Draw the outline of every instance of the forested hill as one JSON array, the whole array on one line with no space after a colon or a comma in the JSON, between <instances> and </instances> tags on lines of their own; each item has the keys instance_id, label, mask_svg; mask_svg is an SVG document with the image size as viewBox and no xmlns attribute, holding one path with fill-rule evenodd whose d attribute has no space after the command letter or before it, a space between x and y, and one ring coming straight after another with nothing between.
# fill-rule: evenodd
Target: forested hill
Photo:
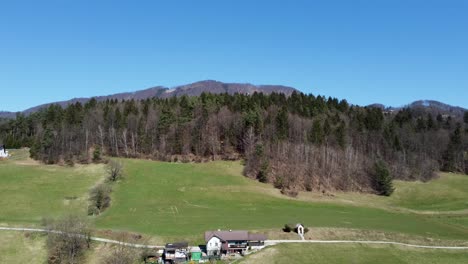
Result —
<instances>
[{"instance_id":1,"label":"forested hill","mask_svg":"<svg viewBox=\"0 0 468 264\"><path fill-rule=\"evenodd\" d=\"M376 107L350 106L347 101L293 92L290 96L273 92L269 94L255 93L251 95L226 93L218 94L202 93L198 96L181 96L123 101L112 99L101 101L92 99L83 104L78 102L63 108L58 105L53 105L27 116L21 115L0 126L0 140L10 148L27 146L31 148L31 156L46 163L90 162L99 159L102 154L126 157L136 157L185 162L218 159L245 159L245 175L263 182L270 182L287 193L293 193L298 190L319 191L334 189L372 192L375 188L374 165L382 160L395 178L411 180L415 179L426 180L432 178L434 170L468 172L468 112L463 117L419 111L408 108L397 111L386 111Z\"/></svg>"},{"instance_id":2,"label":"forested hill","mask_svg":"<svg viewBox=\"0 0 468 264\"><path fill-rule=\"evenodd\" d=\"M198 96L203 92L216 94L225 93L232 94L236 93L247 94L252 94L255 92L261 92L267 94L274 92L288 95L297 90L291 87L279 85L255 85L247 83L227 83L211 80L205 80L170 88L160 86L152 87L147 89L130 92L119 93L103 96L99 96L91 97L99 102L112 99L123 100L142 100L155 97L160 98L169 98L169 97L186 95L191 96ZM88 102L92 98L83 97L81 98L74 98L70 100L48 103L29 108L21 112L26 115L36 112L52 104L56 104L65 107L78 102L82 104ZM0 111L0 118L14 118L17 114L12 112L4 112Z\"/></svg>"}]
</instances>

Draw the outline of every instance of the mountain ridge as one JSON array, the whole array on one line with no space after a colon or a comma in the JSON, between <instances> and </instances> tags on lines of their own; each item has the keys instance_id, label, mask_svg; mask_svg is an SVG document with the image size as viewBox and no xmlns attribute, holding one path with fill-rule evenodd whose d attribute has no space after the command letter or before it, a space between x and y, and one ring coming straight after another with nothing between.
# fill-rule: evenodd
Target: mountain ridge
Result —
<instances>
[{"instance_id":1,"label":"mountain ridge","mask_svg":"<svg viewBox=\"0 0 468 264\"><path fill-rule=\"evenodd\" d=\"M38 111L43 108L53 104L57 104L63 107L77 102L84 103L94 98L98 101L104 101L108 99L127 100L134 99L139 100L156 97L163 98L169 98L173 96L181 96L185 95L192 96L199 96L202 92L217 93L224 93L233 94L235 93L250 94L257 92L268 94L275 92L290 95L295 91L299 92L300 91L292 87L281 85L256 85L248 83L228 83L212 80L205 80L169 88L162 86L156 86L131 92L125 92L101 96L83 97L73 98L68 100L52 102L39 105L17 112L0 111L0 118L14 118L17 113L22 113L27 115Z\"/></svg>"},{"instance_id":2,"label":"mountain ridge","mask_svg":"<svg viewBox=\"0 0 468 264\"><path fill-rule=\"evenodd\" d=\"M417 113L421 114L422 113L430 113L434 115L441 114L445 114L457 116L463 116L464 112L468 111L468 109L458 106L450 105L439 101L433 100L424 100L418 100L408 104L399 107L387 106L377 103L371 104L367 106L372 107L379 108L386 111L397 111L401 110L405 108L409 108L413 109Z\"/></svg>"},{"instance_id":3,"label":"mountain ridge","mask_svg":"<svg viewBox=\"0 0 468 264\"><path fill-rule=\"evenodd\" d=\"M169 98L173 96L197 96L204 92L215 93L225 93L232 94L236 93L247 94L251 94L258 92L269 94L275 92L290 95L295 91L302 92L297 89L292 87L281 85L256 85L249 83L227 83L214 80L205 80L178 86L170 88L163 86L156 86L131 92L125 92L99 96L73 98L68 100L52 102L38 105L19 112L0 111L0 118L14 118L17 113L22 113L27 115L38 111L43 108L53 104L57 104L63 107L78 102L85 103L93 98L99 101L104 101L108 99L127 100L134 99L139 100L156 97L161 98ZM387 106L377 103L368 105L368 107L374 107L390 111L398 111L407 107L420 110L428 111L435 114L439 113L444 114L452 114L460 117L468 109L458 106L454 106L433 100L419 100L400 107Z\"/></svg>"}]
</instances>

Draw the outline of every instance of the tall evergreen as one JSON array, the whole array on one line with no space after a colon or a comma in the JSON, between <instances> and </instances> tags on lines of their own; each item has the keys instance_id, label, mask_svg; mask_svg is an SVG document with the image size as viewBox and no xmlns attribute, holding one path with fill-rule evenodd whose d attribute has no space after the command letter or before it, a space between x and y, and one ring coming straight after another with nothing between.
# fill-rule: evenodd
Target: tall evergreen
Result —
<instances>
[{"instance_id":1,"label":"tall evergreen","mask_svg":"<svg viewBox=\"0 0 468 264\"><path fill-rule=\"evenodd\" d=\"M287 138L288 136L289 127L288 122L288 111L286 107L282 107L278 114L276 118L276 125L277 135L278 139L282 140Z\"/></svg>"},{"instance_id":2,"label":"tall evergreen","mask_svg":"<svg viewBox=\"0 0 468 264\"><path fill-rule=\"evenodd\" d=\"M374 168L374 185L375 189L379 195L388 196L389 196L393 193L395 189L394 189L392 181L393 181L392 176L391 176L387 166L384 162L380 160L375 163Z\"/></svg>"}]
</instances>

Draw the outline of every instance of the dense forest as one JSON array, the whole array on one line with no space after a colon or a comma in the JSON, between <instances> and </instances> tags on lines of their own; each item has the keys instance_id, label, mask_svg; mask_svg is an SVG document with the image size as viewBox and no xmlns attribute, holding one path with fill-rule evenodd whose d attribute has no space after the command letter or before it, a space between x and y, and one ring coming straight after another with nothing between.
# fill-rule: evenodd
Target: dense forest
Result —
<instances>
[{"instance_id":1,"label":"dense forest","mask_svg":"<svg viewBox=\"0 0 468 264\"><path fill-rule=\"evenodd\" d=\"M192 97L185 96L162 99L130 100L126 101L110 100L99 102L93 99L84 104L76 103L63 108L55 104L27 116L21 115L0 124L0 140L10 148L30 147L31 157L48 164L55 163L67 164L99 161L103 155L144 158L169 161L188 162L200 162L219 159L237 160L242 159L245 164L244 174L248 177L273 184L285 193L294 195L298 190L317 191L335 190L376 192L375 175L375 164L385 164L392 178L408 180L427 180L432 178L437 170L468 173L468 113L463 117L406 108L396 111L386 111L377 107L361 107L349 104L344 100L294 92L291 96L275 93L268 95L257 93L252 95L234 94L213 94L205 93Z\"/></svg>"}]
</instances>

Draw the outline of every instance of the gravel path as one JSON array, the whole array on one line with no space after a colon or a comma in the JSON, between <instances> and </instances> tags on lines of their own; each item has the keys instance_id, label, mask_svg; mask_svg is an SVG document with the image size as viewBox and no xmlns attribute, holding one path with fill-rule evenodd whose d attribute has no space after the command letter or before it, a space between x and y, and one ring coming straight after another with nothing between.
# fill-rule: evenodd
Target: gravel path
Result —
<instances>
[{"instance_id":1,"label":"gravel path","mask_svg":"<svg viewBox=\"0 0 468 264\"><path fill-rule=\"evenodd\" d=\"M364 241L342 240L266 240L265 243L266 246L274 245L282 243L306 243L329 244L353 244L383 244L403 246L416 248L435 249L458 250L468 250L468 246L435 246L419 245L403 243L399 242L387 241ZM150 245L128 243L120 241L96 237L91 237L91 240L106 243L117 244L131 247L140 248L164 248L164 246ZM8 231L21 231L30 232L59 233L60 231L44 229L34 228L8 227L0 227L0 232L1 230Z\"/></svg>"}]
</instances>

